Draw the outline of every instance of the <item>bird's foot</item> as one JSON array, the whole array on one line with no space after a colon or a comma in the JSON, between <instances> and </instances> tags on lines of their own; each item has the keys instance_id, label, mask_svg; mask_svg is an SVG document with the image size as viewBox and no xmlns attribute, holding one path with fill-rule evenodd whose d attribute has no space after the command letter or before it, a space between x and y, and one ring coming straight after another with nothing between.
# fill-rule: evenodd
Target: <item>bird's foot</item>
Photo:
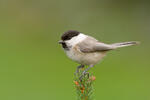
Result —
<instances>
[{"instance_id":1,"label":"bird's foot","mask_svg":"<svg viewBox=\"0 0 150 100\"><path fill-rule=\"evenodd\" d=\"M87 74L89 78L89 72L85 71L84 70L79 78L79 80L82 80Z\"/></svg>"},{"instance_id":2,"label":"bird's foot","mask_svg":"<svg viewBox=\"0 0 150 100\"><path fill-rule=\"evenodd\" d=\"M81 66L78 66L76 70L75 75L79 74L79 70L80 68L84 68L84 65L79 65Z\"/></svg>"}]
</instances>

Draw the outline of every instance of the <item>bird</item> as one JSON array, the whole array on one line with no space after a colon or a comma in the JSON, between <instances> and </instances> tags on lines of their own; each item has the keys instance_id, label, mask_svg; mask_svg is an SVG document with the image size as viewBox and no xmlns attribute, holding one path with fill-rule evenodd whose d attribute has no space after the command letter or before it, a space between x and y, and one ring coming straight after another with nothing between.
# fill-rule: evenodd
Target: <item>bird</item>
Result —
<instances>
[{"instance_id":1,"label":"bird","mask_svg":"<svg viewBox=\"0 0 150 100\"><path fill-rule=\"evenodd\" d=\"M108 44L102 42L97 40L97 39L93 37L80 32L75 30L68 30L61 35L61 40L60 38L59 44L61 44L67 56L74 61L80 64L77 68L76 73L78 73L80 68L84 68L82 67L87 66L89 67L87 68L83 71L82 75L86 74L87 71L103 59L106 55L108 51L114 50L118 48L129 46L136 45L140 43L137 41L124 42Z\"/></svg>"}]
</instances>

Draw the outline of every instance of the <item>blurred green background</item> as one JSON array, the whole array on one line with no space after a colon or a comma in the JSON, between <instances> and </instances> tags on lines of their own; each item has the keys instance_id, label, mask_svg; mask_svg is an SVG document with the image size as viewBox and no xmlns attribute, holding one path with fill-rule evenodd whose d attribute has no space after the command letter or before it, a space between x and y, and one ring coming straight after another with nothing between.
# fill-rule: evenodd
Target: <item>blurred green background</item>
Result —
<instances>
[{"instance_id":1,"label":"blurred green background","mask_svg":"<svg viewBox=\"0 0 150 100\"><path fill-rule=\"evenodd\" d=\"M108 43L112 43L126 41L141 41L141 45L123 48L109 52L102 62L98 64L91 70L96 77L95 86L95 100L150 100L150 44L150 2L147 0L0 0L0 100L76 100L76 94L73 81L74 73L78 64L67 58L58 42L62 33L65 31L72 29L80 31L86 34L91 35L104 42Z\"/></svg>"}]
</instances>

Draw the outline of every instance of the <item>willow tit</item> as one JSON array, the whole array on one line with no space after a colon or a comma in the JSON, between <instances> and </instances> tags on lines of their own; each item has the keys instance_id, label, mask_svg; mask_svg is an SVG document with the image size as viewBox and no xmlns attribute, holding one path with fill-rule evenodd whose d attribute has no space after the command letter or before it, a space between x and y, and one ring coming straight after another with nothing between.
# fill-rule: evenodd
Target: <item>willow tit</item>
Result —
<instances>
[{"instance_id":1,"label":"willow tit","mask_svg":"<svg viewBox=\"0 0 150 100\"><path fill-rule=\"evenodd\" d=\"M105 56L107 52L121 47L124 47L138 44L139 43L135 41L129 42L123 42L119 43L107 44L101 42L92 37L79 32L74 30L70 30L66 32L61 36L61 40L58 42L63 45L62 46L65 52L69 58L78 63L81 64L81 65L77 67L77 73L80 67L81 68L85 66L86 65L90 66L89 67L83 71L83 75L84 74L92 67L96 64Z\"/></svg>"}]
</instances>

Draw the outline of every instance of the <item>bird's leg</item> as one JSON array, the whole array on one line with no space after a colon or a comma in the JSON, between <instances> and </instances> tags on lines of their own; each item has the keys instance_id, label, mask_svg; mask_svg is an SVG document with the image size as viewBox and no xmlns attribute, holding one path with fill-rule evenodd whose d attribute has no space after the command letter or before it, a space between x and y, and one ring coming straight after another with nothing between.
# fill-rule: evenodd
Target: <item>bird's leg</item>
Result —
<instances>
[{"instance_id":1,"label":"bird's leg","mask_svg":"<svg viewBox=\"0 0 150 100\"><path fill-rule=\"evenodd\" d=\"M83 71L81 77L80 75L80 80L81 80L83 76L87 73L88 70L94 66L95 65L90 65L88 68Z\"/></svg>"},{"instance_id":2,"label":"bird's leg","mask_svg":"<svg viewBox=\"0 0 150 100\"><path fill-rule=\"evenodd\" d=\"M86 74L87 71L95 65L90 65L88 68L83 71L82 75Z\"/></svg>"},{"instance_id":3,"label":"bird's leg","mask_svg":"<svg viewBox=\"0 0 150 100\"><path fill-rule=\"evenodd\" d=\"M79 69L82 68L84 68L84 65L81 65L77 67L75 74L78 74L79 73Z\"/></svg>"}]
</instances>

